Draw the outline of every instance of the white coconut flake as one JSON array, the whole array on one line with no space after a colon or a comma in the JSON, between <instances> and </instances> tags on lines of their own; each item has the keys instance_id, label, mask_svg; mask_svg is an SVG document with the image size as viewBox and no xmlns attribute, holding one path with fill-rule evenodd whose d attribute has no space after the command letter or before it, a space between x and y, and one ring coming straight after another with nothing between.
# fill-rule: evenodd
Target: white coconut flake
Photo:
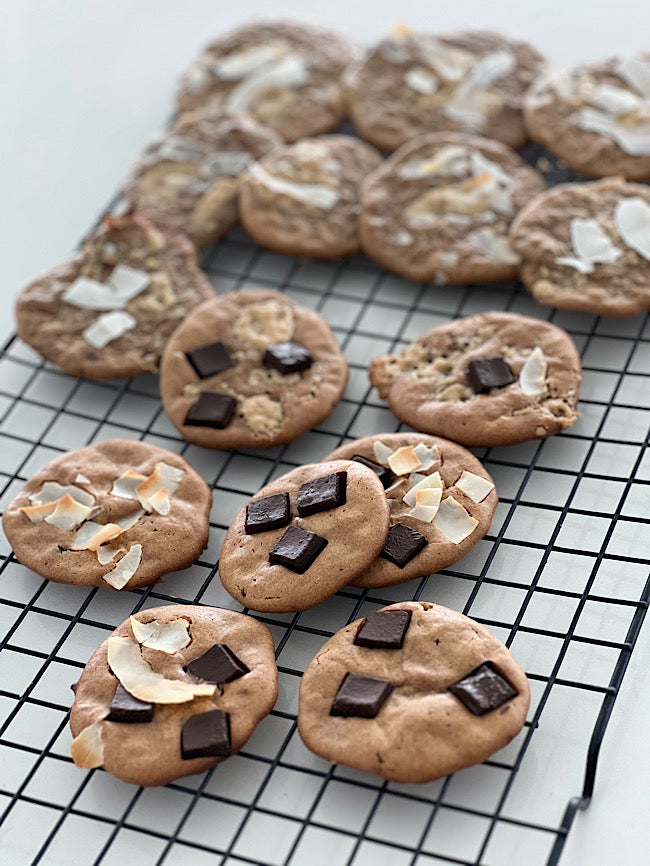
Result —
<instances>
[{"instance_id":1,"label":"white coconut flake","mask_svg":"<svg viewBox=\"0 0 650 866\"><path fill-rule=\"evenodd\" d=\"M469 156L466 148L458 145L449 145L443 147L430 159L420 158L410 160L401 166L398 173L400 177L407 179L418 179L426 177L438 176L461 177L469 172Z\"/></svg>"},{"instance_id":2,"label":"white coconut flake","mask_svg":"<svg viewBox=\"0 0 650 866\"><path fill-rule=\"evenodd\" d=\"M374 442L373 447L373 451L376 459L380 464L387 465L390 457L394 450L379 440Z\"/></svg>"},{"instance_id":3,"label":"white coconut flake","mask_svg":"<svg viewBox=\"0 0 650 866\"><path fill-rule=\"evenodd\" d=\"M442 494L442 488L429 488L418 491L416 495L414 506L409 510L408 514L412 517L423 522L432 523L438 511Z\"/></svg>"},{"instance_id":4,"label":"white coconut flake","mask_svg":"<svg viewBox=\"0 0 650 866\"><path fill-rule=\"evenodd\" d=\"M212 64L210 68L214 75L223 80L237 80L256 72L279 59L287 48L281 43L272 43L264 45L256 45L233 52Z\"/></svg>"},{"instance_id":5,"label":"white coconut flake","mask_svg":"<svg viewBox=\"0 0 650 866\"><path fill-rule=\"evenodd\" d=\"M572 218L570 226L570 236L575 257L562 257L556 258L556 264L572 267L582 273L591 273L596 263L613 263L621 256L622 251L614 246L608 236L595 219Z\"/></svg>"},{"instance_id":6,"label":"white coconut flake","mask_svg":"<svg viewBox=\"0 0 650 866\"><path fill-rule=\"evenodd\" d=\"M142 552L142 544L134 544L128 551L118 562L114 568L106 574L102 575L102 579L115 588L119 590L124 587L135 573L141 562Z\"/></svg>"},{"instance_id":7,"label":"white coconut flake","mask_svg":"<svg viewBox=\"0 0 650 866\"><path fill-rule=\"evenodd\" d=\"M114 560L117 555L126 553L125 548L110 548L101 546L96 549L97 558L100 565L105 565Z\"/></svg>"},{"instance_id":8,"label":"white coconut flake","mask_svg":"<svg viewBox=\"0 0 650 866\"><path fill-rule=\"evenodd\" d=\"M418 493L424 490L431 489L439 490L441 495L444 488L444 485L440 475L437 471L430 475L423 477L425 478L412 486L403 498L403 500L407 505L412 506L416 505Z\"/></svg>"},{"instance_id":9,"label":"white coconut flake","mask_svg":"<svg viewBox=\"0 0 650 866\"><path fill-rule=\"evenodd\" d=\"M69 530L73 529L89 517L94 508L86 506L79 503L68 494L67 494L55 502L55 507L51 514L45 517L45 522L54 525L63 530Z\"/></svg>"},{"instance_id":10,"label":"white coconut flake","mask_svg":"<svg viewBox=\"0 0 650 866\"><path fill-rule=\"evenodd\" d=\"M546 378L547 364L542 350L538 345L526 360L520 372L519 379L519 386L525 395L532 396L538 396L546 390Z\"/></svg>"},{"instance_id":11,"label":"white coconut flake","mask_svg":"<svg viewBox=\"0 0 650 866\"><path fill-rule=\"evenodd\" d=\"M650 62L642 60L639 58L630 57L621 59L618 63L615 71L631 88L635 90L646 99L650 99Z\"/></svg>"},{"instance_id":12,"label":"white coconut flake","mask_svg":"<svg viewBox=\"0 0 650 866\"><path fill-rule=\"evenodd\" d=\"M461 475L454 485L458 488L473 501L478 504L486 498L495 487L493 483L484 478L464 469Z\"/></svg>"},{"instance_id":13,"label":"white coconut flake","mask_svg":"<svg viewBox=\"0 0 650 866\"><path fill-rule=\"evenodd\" d=\"M615 211L615 224L618 232L625 243L645 259L650 261L650 205L640 197L630 197L620 200Z\"/></svg>"},{"instance_id":14,"label":"white coconut flake","mask_svg":"<svg viewBox=\"0 0 650 866\"><path fill-rule=\"evenodd\" d=\"M590 104L598 108L615 116L623 115L636 110L641 106L642 102L640 98L626 89L606 84L598 84L589 97Z\"/></svg>"},{"instance_id":15,"label":"white coconut flake","mask_svg":"<svg viewBox=\"0 0 650 866\"><path fill-rule=\"evenodd\" d=\"M76 485L81 483L86 484L90 484L92 483L90 479L82 473L78 473L74 480Z\"/></svg>"},{"instance_id":16,"label":"white coconut flake","mask_svg":"<svg viewBox=\"0 0 650 866\"><path fill-rule=\"evenodd\" d=\"M254 163L248 171L253 178L274 193L286 195L305 204L309 204L324 210L330 210L340 198L339 192L334 188L321 184L299 183L275 176L266 171L259 163Z\"/></svg>"},{"instance_id":17,"label":"white coconut flake","mask_svg":"<svg viewBox=\"0 0 650 866\"><path fill-rule=\"evenodd\" d=\"M447 252L443 251L438 254L438 257L442 265L449 267L454 267L458 264L459 260L459 253L452 251Z\"/></svg>"},{"instance_id":18,"label":"white coconut flake","mask_svg":"<svg viewBox=\"0 0 650 866\"><path fill-rule=\"evenodd\" d=\"M124 305L122 300L111 288L100 282L87 277L77 277L62 294L62 300L72 305L85 309L101 311L120 310Z\"/></svg>"},{"instance_id":19,"label":"white coconut flake","mask_svg":"<svg viewBox=\"0 0 650 866\"><path fill-rule=\"evenodd\" d=\"M426 446L424 442L420 442L414 447L414 452L421 462L420 471L425 472L433 466L433 465L440 460L438 451L435 446L430 447Z\"/></svg>"},{"instance_id":20,"label":"white coconut flake","mask_svg":"<svg viewBox=\"0 0 650 866\"><path fill-rule=\"evenodd\" d=\"M510 50L500 50L482 56L464 81L462 81L443 108L443 113L452 119L480 126L484 124L486 117L484 106L484 92L493 86L499 79L513 71L516 65L514 56Z\"/></svg>"},{"instance_id":21,"label":"white coconut flake","mask_svg":"<svg viewBox=\"0 0 650 866\"><path fill-rule=\"evenodd\" d=\"M67 495L69 495L78 502L83 505L90 506L95 504L95 497L86 491L74 485L62 485L57 482L45 482L42 486L39 491L29 496L30 503L37 505L53 502Z\"/></svg>"},{"instance_id":22,"label":"white coconut flake","mask_svg":"<svg viewBox=\"0 0 650 866\"><path fill-rule=\"evenodd\" d=\"M130 622L134 637L140 645L172 655L179 650L189 645L191 638L188 630L190 623L188 619L181 617L169 623L161 623L156 620L145 624L131 615Z\"/></svg>"},{"instance_id":23,"label":"white coconut flake","mask_svg":"<svg viewBox=\"0 0 650 866\"><path fill-rule=\"evenodd\" d=\"M103 314L91 325L82 332L82 336L88 344L97 349L102 349L111 342L136 326L137 322L133 316L123 310Z\"/></svg>"},{"instance_id":24,"label":"white coconut flake","mask_svg":"<svg viewBox=\"0 0 650 866\"><path fill-rule=\"evenodd\" d=\"M148 503L152 509L159 514L166 516L170 511L170 501L169 496L166 490L161 489L148 498Z\"/></svg>"},{"instance_id":25,"label":"white coconut flake","mask_svg":"<svg viewBox=\"0 0 650 866\"><path fill-rule=\"evenodd\" d=\"M211 153L201 164L200 169L201 176L210 178L218 176L224 176L237 177L255 160L249 152L228 151Z\"/></svg>"},{"instance_id":26,"label":"white coconut flake","mask_svg":"<svg viewBox=\"0 0 650 866\"><path fill-rule=\"evenodd\" d=\"M470 232L469 239L477 249L488 258L493 261L505 264L515 264L519 263L520 259L519 255L513 250L507 238L497 235L489 226Z\"/></svg>"},{"instance_id":27,"label":"white coconut flake","mask_svg":"<svg viewBox=\"0 0 650 866\"><path fill-rule=\"evenodd\" d=\"M410 489L420 482L428 477L427 475L422 473L416 472L412 472L408 478L408 485Z\"/></svg>"},{"instance_id":28,"label":"white coconut flake","mask_svg":"<svg viewBox=\"0 0 650 866\"><path fill-rule=\"evenodd\" d=\"M404 79L405 83L414 91L427 95L438 91L439 83L437 77L429 70L420 66L410 68L405 74Z\"/></svg>"},{"instance_id":29,"label":"white coconut flake","mask_svg":"<svg viewBox=\"0 0 650 866\"><path fill-rule=\"evenodd\" d=\"M459 544L473 532L479 521L471 516L461 504L450 495L441 502L434 521L435 526L454 544Z\"/></svg>"},{"instance_id":30,"label":"white coconut flake","mask_svg":"<svg viewBox=\"0 0 650 866\"><path fill-rule=\"evenodd\" d=\"M105 524L99 524L89 520L81 526L74 536L71 546L71 550L90 550L94 552L103 544L117 537L122 533L122 529L117 525L113 523Z\"/></svg>"},{"instance_id":31,"label":"white coconut flake","mask_svg":"<svg viewBox=\"0 0 650 866\"><path fill-rule=\"evenodd\" d=\"M580 109L579 124L581 129L598 133L612 139L627 153L634 156L650 156L650 122L636 125L623 125L608 113L587 106Z\"/></svg>"},{"instance_id":32,"label":"white coconut flake","mask_svg":"<svg viewBox=\"0 0 650 866\"><path fill-rule=\"evenodd\" d=\"M248 113L259 97L268 91L278 88L287 89L299 88L309 81L309 73L303 60L295 55L290 55L274 64L269 64L261 67L253 74L245 78L231 91L226 101L226 110L235 113Z\"/></svg>"},{"instance_id":33,"label":"white coconut flake","mask_svg":"<svg viewBox=\"0 0 650 866\"><path fill-rule=\"evenodd\" d=\"M123 264L118 264L113 270L106 281L106 285L120 298L123 307L129 301L144 291L151 284L151 278L148 273Z\"/></svg>"},{"instance_id":34,"label":"white coconut flake","mask_svg":"<svg viewBox=\"0 0 650 866\"><path fill-rule=\"evenodd\" d=\"M406 229L401 229L390 235L388 239L389 243L393 244L393 245L402 247L411 245L413 242L413 237Z\"/></svg>"},{"instance_id":35,"label":"white coconut flake","mask_svg":"<svg viewBox=\"0 0 650 866\"><path fill-rule=\"evenodd\" d=\"M101 767L104 762L104 751L102 737L102 722L98 721L88 726L76 737L72 741L70 747L71 755L75 764L79 767L85 769L90 769Z\"/></svg>"},{"instance_id":36,"label":"white coconut flake","mask_svg":"<svg viewBox=\"0 0 650 866\"><path fill-rule=\"evenodd\" d=\"M141 508L133 513L115 521L115 524L124 532L130 530L139 520L145 513L145 510Z\"/></svg>"},{"instance_id":37,"label":"white coconut flake","mask_svg":"<svg viewBox=\"0 0 650 866\"><path fill-rule=\"evenodd\" d=\"M154 671L143 658L138 643L129 637L116 637L108 638L107 647L108 665L125 689L139 700L161 704L177 704L189 702L196 697L210 696L215 693L217 685L205 682L195 683L179 680L171 680Z\"/></svg>"},{"instance_id":38,"label":"white coconut flake","mask_svg":"<svg viewBox=\"0 0 650 866\"><path fill-rule=\"evenodd\" d=\"M147 476L141 474L129 469L113 482L111 491L111 495L121 498L137 500L136 488L143 482L147 480Z\"/></svg>"},{"instance_id":39,"label":"white coconut flake","mask_svg":"<svg viewBox=\"0 0 650 866\"><path fill-rule=\"evenodd\" d=\"M421 462L415 451L414 446L402 446L391 453L387 461L389 467L394 474L399 475L408 475L413 471L421 467Z\"/></svg>"}]
</instances>

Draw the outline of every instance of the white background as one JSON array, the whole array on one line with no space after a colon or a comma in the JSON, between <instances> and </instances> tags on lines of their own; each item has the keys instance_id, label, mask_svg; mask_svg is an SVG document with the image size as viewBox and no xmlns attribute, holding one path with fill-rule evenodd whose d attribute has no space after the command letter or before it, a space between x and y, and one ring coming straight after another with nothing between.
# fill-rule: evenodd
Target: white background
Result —
<instances>
[{"instance_id":1,"label":"white background","mask_svg":"<svg viewBox=\"0 0 650 866\"><path fill-rule=\"evenodd\" d=\"M259 16L277 17L278 6L253 0L230 3L199 0L0 0L0 161L1 193L0 216L0 337L11 332L11 300L22 284L66 258L117 188L135 154L164 123L170 112L176 77L205 42L231 26ZM302 0L282 0L282 15L333 27L364 43L371 44L399 20L430 31L460 27L489 28L532 41L555 65L567 65L612 54L649 49L650 13L647 0L455 0L443 3L427 0L373 1L373 5L332 0L309 6ZM650 862L650 799L647 793L650 764L647 736L650 719L650 626L646 623L608 731L600 762L595 799L588 812L577 817L562 859L563 866L611 866L616 863L640 864Z\"/></svg>"}]
</instances>

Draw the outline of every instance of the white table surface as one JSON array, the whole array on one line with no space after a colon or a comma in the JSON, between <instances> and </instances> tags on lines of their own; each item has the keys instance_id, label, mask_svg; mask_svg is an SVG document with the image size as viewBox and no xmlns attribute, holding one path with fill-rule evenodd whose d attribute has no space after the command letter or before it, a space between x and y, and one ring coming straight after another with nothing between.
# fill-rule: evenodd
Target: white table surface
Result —
<instances>
[{"instance_id":1,"label":"white table surface","mask_svg":"<svg viewBox=\"0 0 650 866\"><path fill-rule=\"evenodd\" d=\"M205 41L231 26L259 16L275 17L277 7L251 0L229 5L208 0L65 0L2 0L0 44L0 170L2 194L0 233L0 330L3 336L12 330L11 303L22 284L65 258L115 190L135 154L163 124L171 109L171 97L177 76ZM336 28L361 42L371 44L399 20L431 31L471 26L496 29L531 41L556 65L566 65L618 53L646 49L650 10L643 0L503 0L457 0L448 4L403 0L398 4L377 0L371 5L330 0L308 10L303 0L283 0L282 15ZM594 802L576 820L562 857L562 865L611 866L615 863L641 864L650 861L650 798L646 795L650 768L647 729L650 716L650 625L645 624L610 722L600 760Z\"/></svg>"}]
</instances>

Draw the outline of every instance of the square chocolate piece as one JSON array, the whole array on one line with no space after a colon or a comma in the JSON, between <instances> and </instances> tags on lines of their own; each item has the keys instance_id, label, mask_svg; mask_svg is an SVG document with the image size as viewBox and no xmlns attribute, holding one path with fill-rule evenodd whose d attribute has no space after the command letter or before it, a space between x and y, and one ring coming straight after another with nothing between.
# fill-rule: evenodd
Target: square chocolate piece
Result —
<instances>
[{"instance_id":1,"label":"square chocolate piece","mask_svg":"<svg viewBox=\"0 0 650 866\"><path fill-rule=\"evenodd\" d=\"M359 630L354 641L355 645L372 648L401 649L403 644L404 638L410 624L411 612L404 610L375 611L369 615Z\"/></svg>"},{"instance_id":2,"label":"square chocolate piece","mask_svg":"<svg viewBox=\"0 0 650 866\"><path fill-rule=\"evenodd\" d=\"M356 455L352 458L354 462L358 462L373 470L378 476L385 490L393 483L395 476L389 468L383 466L360 455Z\"/></svg>"},{"instance_id":3,"label":"square chocolate piece","mask_svg":"<svg viewBox=\"0 0 650 866\"><path fill-rule=\"evenodd\" d=\"M280 493L249 502L246 509L245 528L246 533L250 535L286 526L290 521L290 499L288 493Z\"/></svg>"},{"instance_id":4,"label":"square chocolate piece","mask_svg":"<svg viewBox=\"0 0 650 866\"><path fill-rule=\"evenodd\" d=\"M314 533L293 525L288 527L284 533L269 552L269 561L273 564L282 565L296 573L303 574L311 565L328 543L326 539Z\"/></svg>"},{"instance_id":5,"label":"square chocolate piece","mask_svg":"<svg viewBox=\"0 0 650 866\"><path fill-rule=\"evenodd\" d=\"M229 714L218 709L190 716L181 729L181 748L182 758L186 760L203 757L227 757L231 752Z\"/></svg>"},{"instance_id":6,"label":"square chocolate piece","mask_svg":"<svg viewBox=\"0 0 650 866\"><path fill-rule=\"evenodd\" d=\"M111 704L109 712L105 719L107 721L125 723L146 723L151 722L153 718L154 708L152 703L144 702L136 698L132 695L123 687L119 682Z\"/></svg>"},{"instance_id":7,"label":"square chocolate piece","mask_svg":"<svg viewBox=\"0 0 650 866\"><path fill-rule=\"evenodd\" d=\"M503 387L514 382L515 378L510 367L500 355L499 357L474 360L468 365L467 376L469 383L476 394L486 392L493 388Z\"/></svg>"},{"instance_id":8,"label":"square chocolate piece","mask_svg":"<svg viewBox=\"0 0 650 866\"><path fill-rule=\"evenodd\" d=\"M331 707L330 715L339 716L353 716L374 719L394 688L388 680L381 678L370 677L353 673L347 673L342 682L337 692Z\"/></svg>"},{"instance_id":9,"label":"square chocolate piece","mask_svg":"<svg viewBox=\"0 0 650 866\"><path fill-rule=\"evenodd\" d=\"M305 516L339 507L346 503L347 472L344 470L317 478L301 485L297 499L297 508L299 516Z\"/></svg>"},{"instance_id":10,"label":"square chocolate piece","mask_svg":"<svg viewBox=\"0 0 650 866\"><path fill-rule=\"evenodd\" d=\"M215 644L203 654L190 662L185 667L186 671L199 679L218 684L228 683L248 673L249 669L244 663L240 661L226 644Z\"/></svg>"},{"instance_id":11,"label":"square chocolate piece","mask_svg":"<svg viewBox=\"0 0 650 866\"><path fill-rule=\"evenodd\" d=\"M263 366L269 368L275 369L283 374L288 374L296 372L301 372L311 367L313 360L309 351L303 346L294 342L286 342L273 345L267 348L263 358Z\"/></svg>"},{"instance_id":12,"label":"square chocolate piece","mask_svg":"<svg viewBox=\"0 0 650 866\"><path fill-rule=\"evenodd\" d=\"M235 398L229 395L209 392L202 392L196 402L190 407L184 423L190 426L199 426L222 429L228 426L235 412L237 402Z\"/></svg>"},{"instance_id":13,"label":"square chocolate piece","mask_svg":"<svg viewBox=\"0 0 650 866\"><path fill-rule=\"evenodd\" d=\"M191 351L186 353L186 358L194 369L200 378L204 379L217 374L227 369L236 365L235 361L230 354L228 348L220 341L218 341L207 345L199 347Z\"/></svg>"},{"instance_id":14,"label":"square chocolate piece","mask_svg":"<svg viewBox=\"0 0 650 866\"><path fill-rule=\"evenodd\" d=\"M504 677L499 674L489 662L481 665L460 681L450 686L449 689L474 715L481 716L497 708L509 700L517 696L517 692Z\"/></svg>"},{"instance_id":15,"label":"square chocolate piece","mask_svg":"<svg viewBox=\"0 0 650 866\"><path fill-rule=\"evenodd\" d=\"M401 569L422 550L428 543L426 537L420 533L403 524L393 524L389 529L385 544L379 556L387 559Z\"/></svg>"}]
</instances>

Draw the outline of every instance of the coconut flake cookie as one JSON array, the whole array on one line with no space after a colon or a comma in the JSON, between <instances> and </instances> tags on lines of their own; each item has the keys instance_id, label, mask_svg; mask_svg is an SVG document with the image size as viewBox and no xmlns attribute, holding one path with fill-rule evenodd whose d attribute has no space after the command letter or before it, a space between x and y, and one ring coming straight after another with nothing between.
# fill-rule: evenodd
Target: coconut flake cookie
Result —
<instances>
[{"instance_id":1,"label":"coconut flake cookie","mask_svg":"<svg viewBox=\"0 0 650 866\"><path fill-rule=\"evenodd\" d=\"M219 563L220 578L227 591L241 604L254 610L282 612L304 610L325 600L364 570L382 550L389 527L389 508L382 483L373 469L356 462L337 460L302 466L278 478L260 490L235 517L224 540Z\"/></svg>"},{"instance_id":2,"label":"coconut flake cookie","mask_svg":"<svg viewBox=\"0 0 650 866\"><path fill-rule=\"evenodd\" d=\"M31 478L5 511L3 517L4 531L19 561L44 577L57 582L91 586L109 586L115 589L132 589L157 582L164 574L189 567L207 545L212 494L206 483L183 458L165 449L129 440L107 440L63 455L48 464Z\"/></svg>"},{"instance_id":3,"label":"coconut flake cookie","mask_svg":"<svg viewBox=\"0 0 650 866\"><path fill-rule=\"evenodd\" d=\"M553 73L539 80L527 94L525 102L525 117L530 136L568 164L575 171L598 177L620 175L631 180L650 179L650 53L636 57L614 58Z\"/></svg>"},{"instance_id":4,"label":"coconut flake cookie","mask_svg":"<svg viewBox=\"0 0 650 866\"><path fill-rule=\"evenodd\" d=\"M19 293L16 303L16 320L19 337L70 375L91 379L107 379L133 376L156 371L167 338L191 309L215 294L213 287L198 266L196 249L185 236L160 230L147 219L136 215L105 219L72 259L31 283Z\"/></svg>"},{"instance_id":5,"label":"coconut flake cookie","mask_svg":"<svg viewBox=\"0 0 650 866\"><path fill-rule=\"evenodd\" d=\"M325 419L341 398L348 376L347 363L326 320L318 313L298 305L279 293L266 290L243 290L218 298L197 308L175 332L167 345L161 367L161 394L163 405L171 420L186 440L208 447L223 449L268 447L289 442Z\"/></svg>"},{"instance_id":6,"label":"coconut flake cookie","mask_svg":"<svg viewBox=\"0 0 650 866\"><path fill-rule=\"evenodd\" d=\"M384 547L377 558L353 581L354 585L369 588L394 585L441 570L458 561L484 536L489 529L498 501L494 483L480 462L464 448L448 440L417 433L389 433L373 435L347 443L329 454L324 460L346 459L362 463L375 471L383 484L390 509L390 527Z\"/></svg>"},{"instance_id":7,"label":"coconut flake cookie","mask_svg":"<svg viewBox=\"0 0 650 866\"><path fill-rule=\"evenodd\" d=\"M345 77L346 91L352 118L361 135L381 150L392 151L417 135L435 130L477 133L502 142L514 148L522 147L528 138L522 115L522 96L545 65L542 56L527 43L511 41L498 34L486 31L469 31L440 35L416 33L402 27L367 53L364 59L350 68Z\"/></svg>"},{"instance_id":8,"label":"coconut flake cookie","mask_svg":"<svg viewBox=\"0 0 650 866\"><path fill-rule=\"evenodd\" d=\"M621 178L608 178L598 181L558 186L533 200L516 218L511 227L511 243L522 258L520 274L525 285L538 302L551 306L582 310L613 316L636 315L650 308L650 187L626 182Z\"/></svg>"},{"instance_id":9,"label":"coconut flake cookie","mask_svg":"<svg viewBox=\"0 0 650 866\"><path fill-rule=\"evenodd\" d=\"M327 760L376 774L392 781L424 783L481 762L512 740L523 726L530 703L530 689L527 678L506 647L482 625L454 610L424 602L400 602L372 613L337 632L316 655L301 678L297 728L309 749Z\"/></svg>"},{"instance_id":10,"label":"coconut flake cookie","mask_svg":"<svg viewBox=\"0 0 650 866\"><path fill-rule=\"evenodd\" d=\"M389 270L419 281L462 284L515 278L519 259L508 242L508 231L513 215L531 199L546 188L541 176L505 145L482 138L452 133L434 133L420 136L403 146L366 178L361 187L362 211L359 222L361 246L370 257Z\"/></svg>"},{"instance_id":11,"label":"coconut flake cookie","mask_svg":"<svg viewBox=\"0 0 650 866\"><path fill-rule=\"evenodd\" d=\"M373 359L368 370L371 381L399 419L417 430L442 436L468 446L500 446L546 437L572 425L578 418L576 409L581 378L581 363L575 346L567 332L550 323L512 313L489 312L466 318L461 318L431 329L397 355L384 355Z\"/></svg>"},{"instance_id":12,"label":"coconut flake cookie","mask_svg":"<svg viewBox=\"0 0 650 866\"><path fill-rule=\"evenodd\" d=\"M359 57L359 50L345 38L327 29L288 22L267 22L241 27L208 45L183 77L177 98L178 107L184 111L208 104L230 113L250 114L259 122L275 129L286 142L332 130L344 119L346 111L340 78L347 65Z\"/></svg>"},{"instance_id":13,"label":"coconut flake cookie","mask_svg":"<svg viewBox=\"0 0 650 866\"><path fill-rule=\"evenodd\" d=\"M123 196L133 209L155 221L159 227L187 234L198 247L210 245L232 228L238 220L238 177L250 164L282 141L277 134L246 117L234 117L208 109L184 114L168 132L147 148L139 159L123 191Z\"/></svg>"},{"instance_id":14,"label":"coconut flake cookie","mask_svg":"<svg viewBox=\"0 0 650 866\"><path fill-rule=\"evenodd\" d=\"M117 628L93 653L74 689L75 697L70 717L72 735L71 754L76 765L86 769L101 767L121 780L142 786L163 785L179 777L204 772L242 748L259 722L271 711L277 698L277 674L272 636L264 625L241 613L204 606L172 605L140 611Z\"/></svg>"},{"instance_id":15,"label":"coconut flake cookie","mask_svg":"<svg viewBox=\"0 0 650 866\"><path fill-rule=\"evenodd\" d=\"M252 165L240 180L240 206L242 223L254 240L265 247L281 253L328 259L350 255L358 250L359 185L363 178L380 165L381 156L374 148L350 136L334 135L302 140L294 145L277 148Z\"/></svg>"}]
</instances>

